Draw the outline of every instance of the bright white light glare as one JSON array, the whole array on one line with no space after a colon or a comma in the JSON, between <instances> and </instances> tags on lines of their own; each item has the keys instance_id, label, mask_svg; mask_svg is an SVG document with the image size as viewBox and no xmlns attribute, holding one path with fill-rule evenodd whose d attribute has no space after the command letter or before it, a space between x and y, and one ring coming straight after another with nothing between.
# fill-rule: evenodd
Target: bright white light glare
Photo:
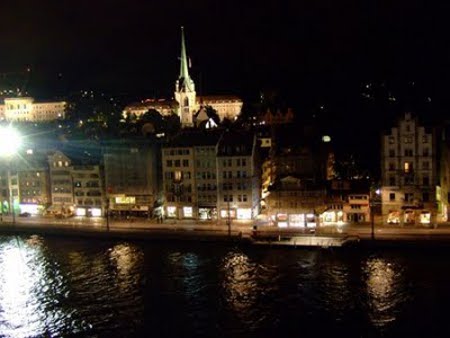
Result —
<instances>
[{"instance_id":1,"label":"bright white light glare","mask_svg":"<svg viewBox=\"0 0 450 338\"><path fill-rule=\"evenodd\" d=\"M16 153L21 144L21 137L19 133L13 128L9 126L7 127L0 126L0 156L10 156Z\"/></svg>"},{"instance_id":2,"label":"bright white light glare","mask_svg":"<svg viewBox=\"0 0 450 338\"><path fill-rule=\"evenodd\" d=\"M325 135L322 137L322 141L325 143L331 142L331 137L327 135Z\"/></svg>"}]
</instances>

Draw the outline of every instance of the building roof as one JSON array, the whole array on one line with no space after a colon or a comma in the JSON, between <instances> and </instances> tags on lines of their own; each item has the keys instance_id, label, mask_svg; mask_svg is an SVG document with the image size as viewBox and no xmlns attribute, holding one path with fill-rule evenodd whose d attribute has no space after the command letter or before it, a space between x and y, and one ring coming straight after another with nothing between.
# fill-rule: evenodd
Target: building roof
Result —
<instances>
[{"instance_id":1,"label":"building roof","mask_svg":"<svg viewBox=\"0 0 450 338\"><path fill-rule=\"evenodd\" d=\"M223 133L223 130L217 129L187 129L183 130L165 145L164 144L163 148L180 147L208 146L215 146L218 142L220 138Z\"/></svg>"},{"instance_id":2,"label":"building roof","mask_svg":"<svg viewBox=\"0 0 450 338\"><path fill-rule=\"evenodd\" d=\"M252 156L255 139L254 134L250 132L240 131L226 131L220 140L218 150L218 156Z\"/></svg>"},{"instance_id":3,"label":"building roof","mask_svg":"<svg viewBox=\"0 0 450 338\"><path fill-rule=\"evenodd\" d=\"M197 96L196 98L197 102L202 103L220 101L226 101L224 102L233 101L237 101L242 102L241 98L237 97L239 96L231 95L203 95L201 96Z\"/></svg>"}]
</instances>

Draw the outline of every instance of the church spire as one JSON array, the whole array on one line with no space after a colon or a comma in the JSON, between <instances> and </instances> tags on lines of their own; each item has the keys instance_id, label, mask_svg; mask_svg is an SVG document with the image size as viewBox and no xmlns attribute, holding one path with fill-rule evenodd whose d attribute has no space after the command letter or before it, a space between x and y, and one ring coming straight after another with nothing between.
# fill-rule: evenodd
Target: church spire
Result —
<instances>
[{"instance_id":1,"label":"church spire","mask_svg":"<svg viewBox=\"0 0 450 338\"><path fill-rule=\"evenodd\" d=\"M181 26L181 47L180 66L179 85L182 87L186 88L187 90L194 91L194 84L192 80L189 75L188 68L188 60L186 50L185 37L184 32L184 28L185 27Z\"/></svg>"}]
</instances>

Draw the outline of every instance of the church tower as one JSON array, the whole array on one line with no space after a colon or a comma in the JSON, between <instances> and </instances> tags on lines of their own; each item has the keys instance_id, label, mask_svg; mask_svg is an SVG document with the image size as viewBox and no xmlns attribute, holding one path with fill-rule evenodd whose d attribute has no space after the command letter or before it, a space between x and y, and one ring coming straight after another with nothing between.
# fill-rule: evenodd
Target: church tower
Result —
<instances>
[{"instance_id":1,"label":"church tower","mask_svg":"<svg viewBox=\"0 0 450 338\"><path fill-rule=\"evenodd\" d=\"M183 27L181 27L181 45L180 68L180 74L175 86L175 100L179 103L179 108L178 112L180 119L182 127L189 127L193 126L193 114L195 113L196 105L196 98L195 85L192 79L190 78L188 70L188 60L187 58L184 31Z\"/></svg>"}]
</instances>

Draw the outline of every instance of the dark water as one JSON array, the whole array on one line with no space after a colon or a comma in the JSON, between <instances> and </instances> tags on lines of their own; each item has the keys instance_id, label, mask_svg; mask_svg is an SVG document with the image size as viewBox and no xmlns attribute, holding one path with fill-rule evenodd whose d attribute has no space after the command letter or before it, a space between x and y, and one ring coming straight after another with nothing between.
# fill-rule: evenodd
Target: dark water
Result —
<instances>
[{"instance_id":1,"label":"dark water","mask_svg":"<svg viewBox=\"0 0 450 338\"><path fill-rule=\"evenodd\" d=\"M0 336L5 337L292 337L450 337L450 251L422 249L373 250L364 249L340 250L305 250L240 247L223 244L152 242L120 242L92 240L31 237L0 237Z\"/></svg>"}]
</instances>

